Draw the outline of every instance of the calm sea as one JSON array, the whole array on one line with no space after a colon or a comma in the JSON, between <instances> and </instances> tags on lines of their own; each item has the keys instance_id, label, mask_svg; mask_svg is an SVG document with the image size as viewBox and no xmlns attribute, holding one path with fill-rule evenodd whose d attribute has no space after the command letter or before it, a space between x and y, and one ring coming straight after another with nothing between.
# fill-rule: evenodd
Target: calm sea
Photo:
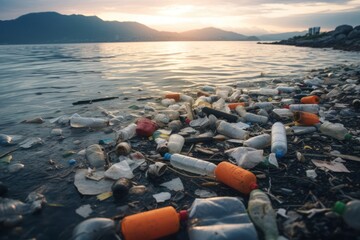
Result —
<instances>
[{"instance_id":1,"label":"calm sea","mask_svg":"<svg viewBox=\"0 0 360 240\"><path fill-rule=\"evenodd\" d=\"M80 111L70 103L75 101L113 96L117 96L134 100L141 96L157 96L166 91L182 91L191 90L198 86L207 84L212 85L234 84L239 81L272 79L283 77L301 76L305 70L330 66L341 63L359 63L359 53L347 52L324 49L301 48L289 46L261 45L254 42L147 42L145 43L114 43L80 44L28 45L0 46L0 90L1 116L0 131L25 119L36 116L55 115L62 113L71 113Z\"/></svg>"}]
</instances>

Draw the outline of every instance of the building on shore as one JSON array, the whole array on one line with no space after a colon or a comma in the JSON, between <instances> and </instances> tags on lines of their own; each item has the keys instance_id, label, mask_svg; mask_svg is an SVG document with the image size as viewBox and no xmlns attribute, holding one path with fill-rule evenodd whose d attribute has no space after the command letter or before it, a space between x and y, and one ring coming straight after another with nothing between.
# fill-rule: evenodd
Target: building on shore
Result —
<instances>
[{"instance_id":1,"label":"building on shore","mask_svg":"<svg viewBox=\"0 0 360 240\"><path fill-rule=\"evenodd\" d=\"M310 27L308 30L308 35L310 36L315 35L319 35L320 33L320 27Z\"/></svg>"}]
</instances>

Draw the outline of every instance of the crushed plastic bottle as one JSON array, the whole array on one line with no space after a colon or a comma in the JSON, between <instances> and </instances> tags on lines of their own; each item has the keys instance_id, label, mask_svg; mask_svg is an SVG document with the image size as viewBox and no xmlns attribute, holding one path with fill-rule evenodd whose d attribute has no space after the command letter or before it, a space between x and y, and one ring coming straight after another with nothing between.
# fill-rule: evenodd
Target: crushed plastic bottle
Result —
<instances>
[{"instance_id":1,"label":"crushed plastic bottle","mask_svg":"<svg viewBox=\"0 0 360 240\"><path fill-rule=\"evenodd\" d=\"M217 132L231 138L239 139L244 140L242 139L247 139L250 133L240 128L235 125L222 120L220 120L216 123L217 127Z\"/></svg>"},{"instance_id":2,"label":"crushed plastic bottle","mask_svg":"<svg viewBox=\"0 0 360 240\"><path fill-rule=\"evenodd\" d=\"M303 112L318 113L320 108L318 104L290 104L289 107L290 111L295 112Z\"/></svg>"},{"instance_id":3,"label":"crushed plastic bottle","mask_svg":"<svg viewBox=\"0 0 360 240\"><path fill-rule=\"evenodd\" d=\"M211 240L238 239L254 240L258 239L256 229L250 220L245 208L244 205L239 198L233 197L215 197L213 198L202 199L196 198L194 201L189 210L189 217L187 229L190 240L211 239Z\"/></svg>"},{"instance_id":4,"label":"crushed plastic bottle","mask_svg":"<svg viewBox=\"0 0 360 240\"><path fill-rule=\"evenodd\" d=\"M279 236L278 229L276 222L276 215L272 207L271 202L267 195L259 189L251 191L248 206L248 212L250 217L255 225L260 229L261 229L265 236L265 240L277 240Z\"/></svg>"},{"instance_id":5,"label":"crushed plastic bottle","mask_svg":"<svg viewBox=\"0 0 360 240\"><path fill-rule=\"evenodd\" d=\"M271 136L268 134L263 134L261 135L247 139L248 140L244 141L243 145L247 147L250 147L258 149L263 149L266 147L271 145Z\"/></svg>"},{"instance_id":6,"label":"crushed plastic bottle","mask_svg":"<svg viewBox=\"0 0 360 240\"><path fill-rule=\"evenodd\" d=\"M73 231L71 240L83 240L88 239L86 240L107 239L119 239L115 232L115 223L112 219L104 218L91 218L83 221L76 226Z\"/></svg>"},{"instance_id":7,"label":"crushed plastic bottle","mask_svg":"<svg viewBox=\"0 0 360 240\"><path fill-rule=\"evenodd\" d=\"M165 160L169 160L172 166L178 169L179 169L196 174L214 177L214 173L216 166L216 165L210 162L187 156L179 154L171 154L167 153L163 156Z\"/></svg>"}]
</instances>

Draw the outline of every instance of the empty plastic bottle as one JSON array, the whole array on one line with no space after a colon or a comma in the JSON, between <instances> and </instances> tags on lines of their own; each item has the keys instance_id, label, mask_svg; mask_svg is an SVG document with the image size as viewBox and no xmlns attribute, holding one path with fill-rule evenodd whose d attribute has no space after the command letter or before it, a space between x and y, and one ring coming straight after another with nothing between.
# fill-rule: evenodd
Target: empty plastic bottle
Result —
<instances>
[{"instance_id":1,"label":"empty plastic bottle","mask_svg":"<svg viewBox=\"0 0 360 240\"><path fill-rule=\"evenodd\" d=\"M109 125L109 121L105 119L97 118L92 118L77 116L72 116L70 119L70 123L71 127L76 128L85 128L87 127L92 128L96 128L105 127Z\"/></svg>"},{"instance_id":2,"label":"empty plastic bottle","mask_svg":"<svg viewBox=\"0 0 360 240\"><path fill-rule=\"evenodd\" d=\"M344 124L337 123L333 123L326 121L320 127L320 132L324 134L339 140L348 140L352 138L352 135L348 133L348 130L342 125Z\"/></svg>"},{"instance_id":3,"label":"empty plastic bottle","mask_svg":"<svg viewBox=\"0 0 360 240\"><path fill-rule=\"evenodd\" d=\"M290 104L289 107L290 111L294 112L298 112L299 111L303 112L318 113L319 111L319 105L317 104Z\"/></svg>"},{"instance_id":4,"label":"empty plastic bottle","mask_svg":"<svg viewBox=\"0 0 360 240\"><path fill-rule=\"evenodd\" d=\"M289 93L298 92L300 89L297 87L283 86L279 86L275 88L280 92L285 93Z\"/></svg>"},{"instance_id":5,"label":"empty plastic bottle","mask_svg":"<svg viewBox=\"0 0 360 240\"><path fill-rule=\"evenodd\" d=\"M313 96L309 96L303 97L300 99L300 102L304 104L319 104L320 100L320 98L318 96L314 95Z\"/></svg>"},{"instance_id":6,"label":"empty plastic bottle","mask_svg":"<svg viewBox=\"0 0 360 240\"><path fill-rule=\"evenodd\" d=\"M333 211L341 215L346 223L352 228L358 230L360 230L360 200L353 200L351 201L350 201L346 204L340 201L337 201L333 207Z\"/></svg>"},{"instance_id":7,"label":"empty plastic bottle","mask_svg":"<svg viewBox=\"0 0 360 240\"><path fill-rule=\"evenodd\" d=\"M233 124L231 124L225 121L220 120L220 121L217 122L217 132L231 138L240 139L247 139L249 135L249 132L237 127Z\"/></svg>"},{"instance_id":8,"label":"empty plastic bottle","mask_svg":"<svg viewBox=\"0 0 360 240\"><path fill-rule=\"evenodd\" d=\"M279 236L278 230L276 222L276 215L272 207L271 202L267 195L263 191L256 189L258 190L253 190L250 194L248 205L248 211L249 215L253 222L257 227L263 231L266 240L276 240Z\"/></svg>"},{"instance_id":9,"label":"empty plastic bottle","mask_svg":"<svg viewBox=\"0 0 360 240\"><path fill-rule=\"evenodd\" d=\"M234 239L258 240L256 229L250 220L245 208L244 205L239 198L233 197L216 197L203 199L196 198L188 211L189 215L188 224L188 234L190 240L203 240L208 239L215 240Z\"/></svg>"},{"instance_id":10,"label":"empty plastic bottle","mask_svg":"<svg viewBox=\"0 0 360 240\"><path fill-rule=\"evenodd\" d=\"M135 123L131 123L126 127L116 132L118 142L119 141L125 141L134 137L136 133L136 129L137 125Z\"/></svg>"},{"instance_id":11,"label":"empty plastic bottle","mask_svg":"<svg viewBox=\"0 0 360 240\"><path fill-rule=\"evenodd\" d=\"M125 217L121 222L121 231L123 235L126 240L151 240L156 239L170 235L175 233L180 230L180 220L184 220L186 214L181 214L177 213L173 207L170 206L162 208L139 213Z\"/></svg>"},{"instance_id":12,"label":"empty plastic bottle","mask_svg":"<svg viewBox=\"0 0 360 240\"><path fill-rule=\"evenodd\" d=\"M170 153L180 153L183 147L185 141L184 137L178 134L174 134L170 135L167 146L169 150Z\"/></svg>"},{"instance_id":13,"label":"empty plastic bottle","mask_svg":"<svg viewBox=\"0 0 360 240\"><path fill-rule=\"evenodd\" d=\"M252 190L257 188L257 180L255 175L251 172L235 165L228 162L220 162L222 163L218 164L215 170L215 175L217 180L237 190L242 193L247 194L249 194Z\"/></svg>"},{"instance_id":14,"label":"empty plastic bottle","mask_svg":"<svg viewBox=\"0 0 360 240\"><path fill-rule=\"evenodd\" d=\"M267 95L268 96L278 95L279 93L280 92L276 89L262 88L258 89L250 90L249 93L250 94Z\"/></svg>"},{"instance_id":15,"label":"empty plastic bottle","mask_svg":"<svg viewBox=\"0 0 360 240\"><path fill-rule=\"evenodd\" d=\"M277 158L281 158L282 157L286 154L287 150L287 144L286 131L284 126L281 122L277 122L273 124L271 131L271 152L275 154Z\"/></svg>"},{"instance_id":16,"label":"empty plastic bottle","mask_svg":"<svg viewBox=\"0 0 360 240\"><path fill-rule=\"evenodd\" d=\"M255 107L259 107L261 109L265 109L267 111L272 110L274 107L272 103L270 102L258 102L254 104Z\"/></svg>"},{"instance_id":17,"label":"empty plastic bottle","mask_svg":"<svg viewBox=\"0 0 360 240\"><path fill-rule=\"evenodd\" d=\"M299 125L312 126L320 122L319 117L318 115L308 112L294 112L294 118L295 122Z\"/></svg>"},{"instance_id":18,"label":"empty plastic bottle","mask_svg":"<svg viewBox=\"0 0 360 240\"><path fill-rule=\"evenodd\" d=\"M209 176L214 177L214 171L216 167L216 165L210 162L187 156L179 154L171 154L167 153L163 156L165 160L169 160L172 166L179 169L196 174Z\"/></svg>"},{"instance_id":19,"label":"empty plastic bottle","mask_svg":"<svg viewBox=\"0 0 360 240\"><path fill-rule=\"evenodd\" d=\"M251 138L245 141L244 141L243 145L247 147L250 147L258 149L263 149L268 146L270 146L271 142L271 136L268 134L264 134L254 137Z\"/></svg>"}]
</instances>

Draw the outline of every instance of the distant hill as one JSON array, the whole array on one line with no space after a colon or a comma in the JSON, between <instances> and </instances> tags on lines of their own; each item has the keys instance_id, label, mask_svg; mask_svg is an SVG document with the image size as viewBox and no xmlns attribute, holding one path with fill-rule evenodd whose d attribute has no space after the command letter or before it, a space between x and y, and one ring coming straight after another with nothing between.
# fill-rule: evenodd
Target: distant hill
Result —
<instances>
[{"instance_id":1,"label":"distant hill","mask_svg":"<svg viewBox=\"0 0 360 240\"><path fill-rule=\"evenodd\" d=\"M70 15L64 15L54 12L44 12L40 13L30 13L13 20L0 21L0 44L25 44L48 43L73 43L96 42L113 42L136 41L258 41L259 39L255 37L250 37L236 33L214 28L207 28L189 31L181 33L157 31L142 24L135 22L104 21L96 16Z\"/></svg>"},{"instance_id":2,"label":"distant hill","mask_svg":"<svg viewBox=\"0 0 360 240\"><path fill-rule=\"evenodd\" d=\"M257 36L261 41L275 41L282 40L294 37L295 36L302 36L306 34L307 32L308 31L304 31L300 32L289 32L273 34L268 34Z\"/></svg>"}]
</instances>

